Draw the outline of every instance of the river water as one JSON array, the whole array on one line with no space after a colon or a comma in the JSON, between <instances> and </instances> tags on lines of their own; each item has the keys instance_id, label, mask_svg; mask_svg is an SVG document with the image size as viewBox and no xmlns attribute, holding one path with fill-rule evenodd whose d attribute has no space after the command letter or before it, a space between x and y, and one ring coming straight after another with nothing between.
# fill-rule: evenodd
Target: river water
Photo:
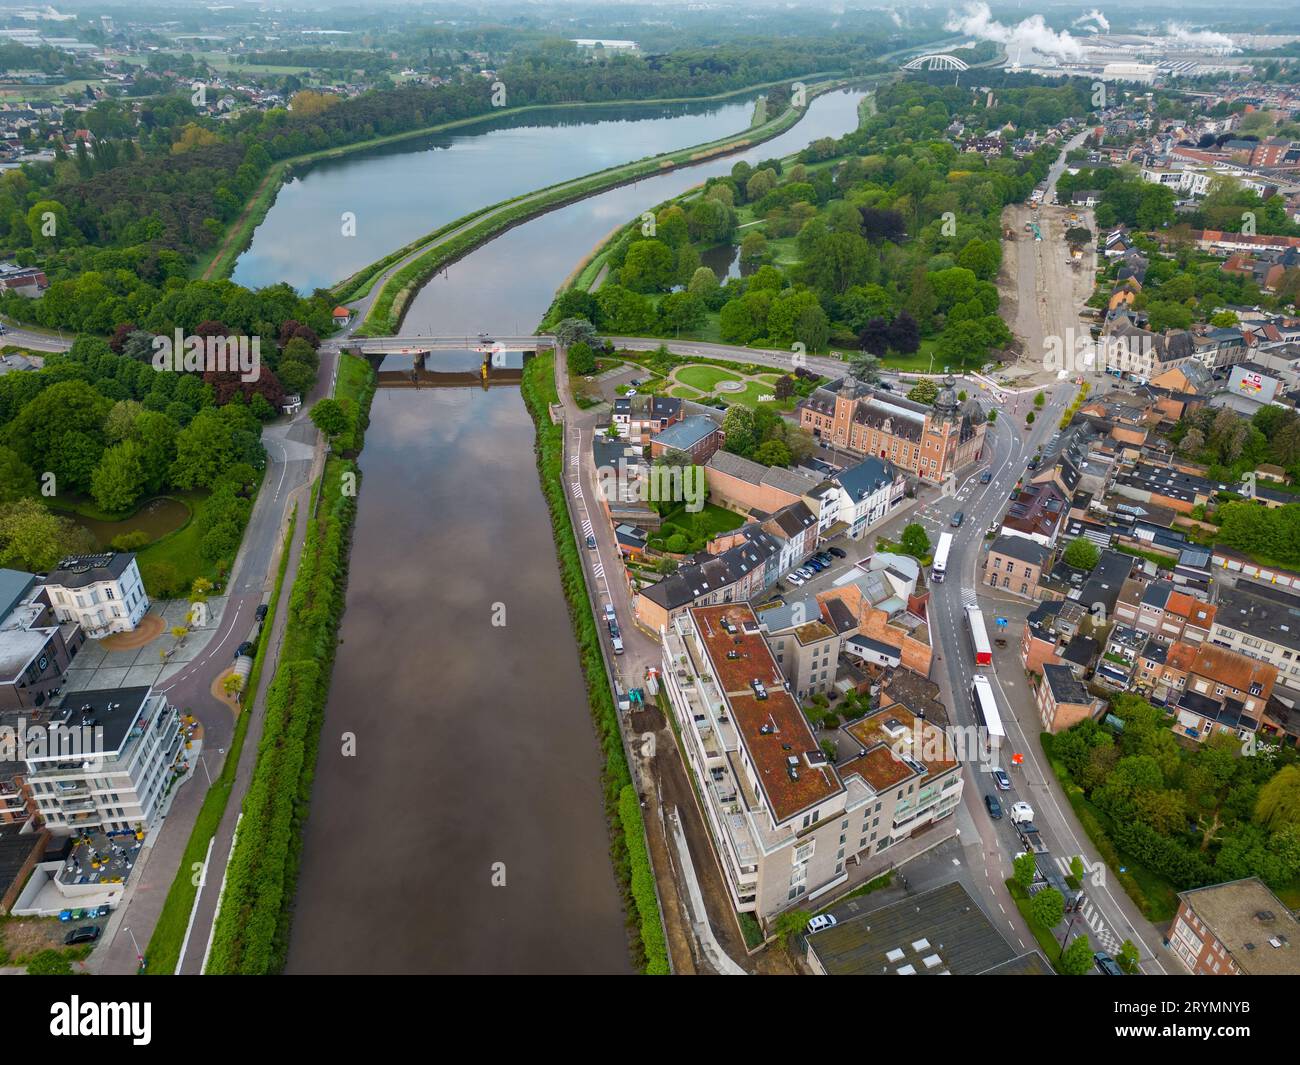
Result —
<instances>
[{"instance_id":1,"label":"river water","mask_svg":"<svg viewBox=\"0 0 1300 1065\"><path fill-rule=\"evenodd\" d=\"M610 864L599 777L602 763L558 575L548 513L537 483L533 427L517 387L381 387L374 400L361 466L363 474L346 604L306 829L287 971L294 973L631 973L621 901ZM448 332L532 330L572 266L616 223L736 162L733 157L647 180L527 222L468 256L420 294L407 325ZM820 96L794 130L747 155L761 159L855 127L858 93ZM429 360L449 369L471 369L477 358L439 353ZM410 368L407 356L385 358L384 371ZM355 757L341 754L344 733L356 735Z\"/></svg>"},{"instance_id":2,"label":"river water","mask_svg":"<svg viewBox=\"0 0 1300 1065\"><path fill-rule=\"evenodd\" d=\"M704 143L744 130L753 114L753 98L738 97L719 102L589 108L550 108L486 119L451 131L411 139L317 163L286 183L232 272L235 283L255 288L286 280L302 292L333 284L416 238L473 211L530 191L645 157ZM355 235L344 236L344 213L355 215Z\"/></svg>"}]
</instances>

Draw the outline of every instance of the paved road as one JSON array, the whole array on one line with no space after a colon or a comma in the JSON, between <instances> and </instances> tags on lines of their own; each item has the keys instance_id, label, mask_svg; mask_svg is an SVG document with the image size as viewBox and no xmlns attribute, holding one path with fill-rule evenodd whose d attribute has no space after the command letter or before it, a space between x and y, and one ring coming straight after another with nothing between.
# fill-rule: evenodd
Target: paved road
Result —
<instances>
[{"instance_id":1,"label":"paved road","mask_svg":"<svg viewBox=\"0 0 1300 1065\"><path fill-rule=\"evenodd\" d=\"M318 381L302 410L294 417L265 427L262 438L267 450L267 470L232 571L225 617L205 653L158 687L172 704L194 713L204 728L204 746L199 769L179 791L123 904L114 915L104 939L89 961L96 972L124 974L137 971L137 949L146 950L211 781L221 773L236 723L227 706L210 694L215 679L231 664L235 648L255 632L257 606L268 598L274 582L287 517L296 499L303 514L319 436L308 416L311 402L331 392L338 355L323 346ZM207 941L221 872L228 860L234 822L242 805L258 749L266 688L272 678L283 633L289 595L307 523L300 516L269 650L270 659L262 670L260 690L245 700L253 713L234 786L212 850L197 916L184 960L187 972L196 971Z\"/></svg>"},{"instance_id":2,"label":"paved road","mask_svg":"<svg viewBox=\"0 0 1300 1065\"><path fill-rule=\"evenodd\" d=\"M36 352L63 352L69 350L75 338L75 334L51 335L33 330L0 315L0 321L4 326L4 331L0 336L0 346L16 346L30 349Z\"/></svg>"}]
</instances>

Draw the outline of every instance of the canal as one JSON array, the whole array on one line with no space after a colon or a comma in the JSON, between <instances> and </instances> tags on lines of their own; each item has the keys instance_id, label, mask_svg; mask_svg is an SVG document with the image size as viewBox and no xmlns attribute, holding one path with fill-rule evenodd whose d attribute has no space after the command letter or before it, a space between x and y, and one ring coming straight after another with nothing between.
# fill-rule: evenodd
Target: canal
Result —
<instances>
[{"instance_id":1,"label":"canal","mask_svg":"<svg viewBox=\"0 0 1300 1065\"><path fill-rule=\"evenodd\" d=\"M517 387L382 387L375 395L361 466L363 473L346 603L303 847L287 971L291 973L630 973L625 920L609 859L600 783L601 760L555 560L548 510L538 489L533 426ZM523 224L468 256L420 293L410 325L450 331L534 327L572 266L616 223L736 162L733 156L617 189ZM754 160L855 128L859 92L819 97L796 129L747 155ZM437 353L438 365L465 370L477 359ZM383 371L409 369L407 357L389 356ZM355 756L342 754L345 733L356 736Z\"/></svg>"},{"instance_id":2,"label":"canal","mask_svg":"<svg viewBox=\"0 0 1300 1065\"><path fill-rule=\"evenodd\" d=\"M653 155L707 142L745 130L753 114L754 98L743 96L720 101L680 104L579 108L549 108L485 119L450 131L396 142L308 166L285 184L233 270L232 280L253 289L285 280L304 293L336 283L412 240L473 211L546 186ZM355 235L344 235L344 213L355 216Z\"/></svg>"}]
</instances>

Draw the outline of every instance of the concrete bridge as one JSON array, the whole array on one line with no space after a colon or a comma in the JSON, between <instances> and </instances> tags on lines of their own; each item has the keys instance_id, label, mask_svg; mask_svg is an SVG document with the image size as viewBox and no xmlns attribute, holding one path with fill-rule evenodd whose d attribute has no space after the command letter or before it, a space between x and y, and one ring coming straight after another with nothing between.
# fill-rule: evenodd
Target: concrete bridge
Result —
<instances>
[{"instance_id":1,"label":"concrete bridge","mask_svg":"<svg viewBox=\"0 0 1300 1065\"><path fill-rule=\"evenodd\" d=\"M474 351L486 354L511 351L529 351L555 347L555 339L553 335L501 336L483 333L475 336L427 336L416 334L379 337L350 337L339 342L342 348L358 355L419 354L440 350Z\"/></svg>"}]
</instances>

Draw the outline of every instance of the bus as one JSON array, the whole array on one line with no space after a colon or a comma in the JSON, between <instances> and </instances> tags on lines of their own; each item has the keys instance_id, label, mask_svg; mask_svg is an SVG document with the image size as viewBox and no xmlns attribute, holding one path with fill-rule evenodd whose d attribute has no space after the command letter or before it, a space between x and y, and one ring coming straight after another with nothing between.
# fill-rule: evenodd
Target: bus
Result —
<instances>
[{"instance_id":1,"label":"bus","mask_svg":"<svg viewBox=\"0 0 1300 1065\"><path fill-rule=\"evenodd\" d=\"M971 691L972 708L979 725L985 729L992 747L997 748L1005 737L991 683L987 677L978 674L974 679Z\"/></svg>"},{"instance_id":2,"label":"bus","mask_svg":"<svg viewBox=\"0 0 1300 1065\"><path fill-rule=\"evenodd\" d=\"M975 659L977 666L992 665L991 648L981 611L974 605L966 607L967 622L975 654Z\"/></svg>"},{"instance_id":3,"label":"bus","mask_svg":"<svg viewBox=\"0 0 1300 1065\"><path fill-rule=\"evenodd\" d=\"M945 576L949 553L953 537L951 533L944 532L941 536L932 562L931 578L932 582L942 582Z\"/></svg>"}]
</instances>

